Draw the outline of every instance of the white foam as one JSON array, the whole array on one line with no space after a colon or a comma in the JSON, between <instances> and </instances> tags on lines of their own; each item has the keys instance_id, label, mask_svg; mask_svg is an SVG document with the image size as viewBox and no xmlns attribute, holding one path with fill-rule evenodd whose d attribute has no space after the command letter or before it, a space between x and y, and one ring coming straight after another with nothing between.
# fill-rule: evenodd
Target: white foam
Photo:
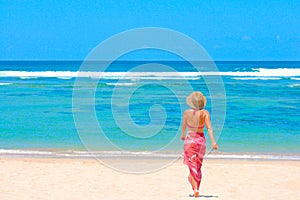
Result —
<instances>
[{"instance_id":1,"label":"white foam","mask_svg":"<svg viewBox=\"0 0 300 200\"><path fill-rule=\"evenodd\" d=\"M13 83L0 83L0 87L2 85L11 85Z\"/></svg>"},{"instance_id":2,"label":"white foam","mask_svg":"<svg viewBox=\"0 0 300 200\"><path fill-rule=\"evenodd\" d=\"M13 149L0 149L0 154L33 154L46 155L53 154L53 152L49 151L43 151L33 150L29 150Z\"/></svg>"},{"instance_id":3,"label":"white foam","mask_svg":"<svg viewBox=\"0 0 300 200\"><path fill-rule=\"evenodd\" d=\"M260 78L258 77L236 77L231 79L238 80L257 80Z\"/></svg>"},{"instance_id":4,"label":"white foam","mask_svg":"<svg viewBox=\"0 0 300 200\"><path fill-rule=\"evenodd\" d=\"M61 157L84 158L92 158L94 157L105 158L161 158L165 159L169 158L174 159L178 158L182 158L182 152L163 152L141 151L91 151L69 150L64 150L60 151L56 150L50 151L43 150L11 149L0 149L0 157ZM275 153L271 154L257 153L235 153L217 152L212 152L205 156L205 158L212 159L244 159L267 160L291 160L300 161L300 153L292 154L285 154Z\"/></svg>"},{"instance_id":5,"label":"white foam","mask_svg":"<svg viewBox=\"0 0 300 200\"><path fill-rule=\"evenodd\" d=\"M60 76L62 77L56 77L59 79L68 80L74 78L72 77L66 77Z\"/></svg>"},{"instance_id":6,"label":"white foam","mask_svg":"<svg viewBox=\"0 0 300 200\"><path fill-rule=\"evenodd\" d=\"M254 68L251 70L257 71L260 75L261 76L270 76L285 77L296 76L300 76L300 68L278 68L274 69L260 68Z\"/></svg>"},{"instance_id":7,"label":"white foam","mask_svg":"<svg viewBox=\"0 0 300 200\"><path fill-rule=\"evenodd\" d=\"M266 160L300 160L300 156L295 154L293 155L274 154L256 154L252 153L246 154L228 154L230 153L224 154L220 153L222 154L215 153L217 154L209 154L205 157L207 158L218 159L247 159Z\"/></svg>"},{"instance_id":8,"label":"white foam","mask_svg":"<svg viewBox=\"0 0 300 200\"><path fill-rule=\"evenodd\" d=\"M280 80L283 78L277 77L261 77L260 80Z\"/></svg>"},{"instance_id":9,"label":"white foam","mask_svg":"<svg viewBox=\"0 0 300 200\"><path fill-rule=\"evenodd\" d=\"M0 71L0 77L18 77L24 79L42 77L52 78L55 77L63 79L67 79L79 77L86 78L91 78L114 79L127 79L131 80L148 79L184 79L195 80L200 78L199 73L189 72L94 72L82 71L78 72L64 71L42 71L38 72L22 71Z\"/></svg>"},{"instance_id":10,"label":"white foam","mask_svg":"<svg viewBox=\"0 0 300 200\"><path fill-rule=\"evenodd\" d=\"M237 71L237 72L228 71L228 72L169 72L105 72L75 71L19 71L0 71L0 77L17 77L24 78L50 77L65 78L74 78L78 77L89 78L114 79L136 79L134 80L143 79L153 79L157 80L172 79L179 79L196 80L204 76L225 76L246 77L246 78L253 77L261 77L266 78L270 77L273 80L279 80L279 77L291 77L300 76L300 68L279 68L275 69L257 68L253 69L253 71L245 72L246 71L241 72Z\"/></svg>"},{"instance_id":11,"label":"white foam","mask_svg":"<svg viewBox=\"0 0 300 200\"><path fill-rule=\"evenodd\" d=\"M39 77L35 76L21 76L18 78L23 79L37 79Z\"/></svg>"},{"instance_id":12,"label":"white foam","mask_svg":"<svg viewBox=\"0 0 300 200\"><path fill-rule=\"evenodd\" d=\"M300 87L300 84L290 84L292 85L288 85L288 87L294 88L295 87Z\"/></svg>"},{"instance_id":13,"label":"white foam","mask_svg":"<svg viewBox=\"0 0 300 200\"><path fill-rule=\"evenodd\" d=\"M238 80L280 80L283 78L277 77L236 77L231 79Z\"/></svg>"},{"instance_id":14,"label":"white foam","mask_svg":"<svg viewBox=\"0 0 300 200\"><path fill-rule=\"evenodd\" d=\"M292 77L289 79L294 80L300 80L300 77Z\"/></svg>"},{"instance_id":15,"label":"white foam","mask_svg":"<svg viewBox=\"0 0 300 200\"><path fill-rule=\"evenodd\" d=\"M136 83L106 83L106 85L113 86L129 86L136 85Z\"/></svg>"}]
</instances>

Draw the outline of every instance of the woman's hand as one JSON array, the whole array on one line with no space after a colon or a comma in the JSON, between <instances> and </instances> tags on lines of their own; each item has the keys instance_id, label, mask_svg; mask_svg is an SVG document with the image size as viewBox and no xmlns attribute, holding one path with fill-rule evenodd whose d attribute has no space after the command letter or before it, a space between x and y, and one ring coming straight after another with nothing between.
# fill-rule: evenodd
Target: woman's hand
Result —
<instances>
[{"instance_id":1,"label":"woman's hand","mask_svg":"<svg viewBox=\"0 0 300 200\"><path fill-rule=\"evenodd\" d=\"M182 135L181 137L181 141L182 139L184 141L186 136L184 135Z\"/></svg>"},{"instance_id":2,"label":"woman's hand","mask_svg":"<svg viewBox=\"0 0 300 200\"><path fill-rule=\"evenodd\" d=\"M215 142L212 147L214 150L218 150L218 146Z\"/></svg>"}]
</instances>

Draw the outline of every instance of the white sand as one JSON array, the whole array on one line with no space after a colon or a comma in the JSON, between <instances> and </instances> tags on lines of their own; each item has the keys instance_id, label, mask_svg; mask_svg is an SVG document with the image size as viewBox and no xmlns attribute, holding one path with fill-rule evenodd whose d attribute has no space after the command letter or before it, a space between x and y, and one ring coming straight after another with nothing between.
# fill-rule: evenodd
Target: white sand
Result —
<instances>
[{"instance_id":1,"label":"white sand","mask_svg":"<svg viewBox=\"0 0 300 200\"><path fill-rule=\"evenodd\" d=\"M154 173L138 175L122 173L110 169L93 160L83 159L58 159L2 158L0 161L0 200L13 199L68 199L72 200L81 199L122 199L126 200L145 199L157 200L166 199L195 199L188 196L193 193L187 180L188 170L186 166L179 161L164 169ZM205 160L203 167L203 177L199 195L205 195L197 199L252 199L250 200L267 199L300 199L300 162L282 161L256 161L234 160Z\"/></svg>"}]
</instances>

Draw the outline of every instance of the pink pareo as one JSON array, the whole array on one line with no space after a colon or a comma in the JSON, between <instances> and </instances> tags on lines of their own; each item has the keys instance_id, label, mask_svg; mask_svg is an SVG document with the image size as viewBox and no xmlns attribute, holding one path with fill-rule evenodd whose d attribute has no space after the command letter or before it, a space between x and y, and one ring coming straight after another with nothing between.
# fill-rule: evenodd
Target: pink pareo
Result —
<instances>
[{"instance_id":1,"label":"pink pareo","mask_svg":"<svg viewBox=\"0 0 300 200\"><path fill-rule=\"evenodd\" d=\"M190 173L196 181L198 186L198 191L200 185L202 176L201 172L201 168L203 160L206 150L206 141L204 135L204 133L194 132L188 132L188 134L184 142L184 164L186 164L189 168ZM189 182L193 185L190 179L189 177Z\"/></svg>"}]
</instances>

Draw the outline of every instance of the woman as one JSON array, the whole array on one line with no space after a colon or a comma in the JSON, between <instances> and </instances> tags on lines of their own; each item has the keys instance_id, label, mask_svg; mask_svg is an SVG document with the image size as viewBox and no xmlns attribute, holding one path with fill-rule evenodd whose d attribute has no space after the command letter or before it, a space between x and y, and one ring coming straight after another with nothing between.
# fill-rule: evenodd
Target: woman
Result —
<instances>
[{"instance_id":1,"label":"woman","mask_svg":"<svg viewBox=\"0 0 300 200\"><path fill-rule=\"evenodd\" d=\"M192 108L185 111L183 116L182 125L182 134L181 139L184 140L184 162L189 168L190 173L188 179L194 191L194 196L197 197L199 196L199 188L201 181L202 176L201 172L201 168L206 149L206 141L204 135L204 127L206 126L208 133L213 145L213 149L217 150L218 147L214 138L213 132L210 121L210 115L208 111L204 109L206 103L206 99L201 92L192 92L187 98L187 104ZM186 137L186 128L188 128L188 133Z\"/></svg>"}]
</instances>

